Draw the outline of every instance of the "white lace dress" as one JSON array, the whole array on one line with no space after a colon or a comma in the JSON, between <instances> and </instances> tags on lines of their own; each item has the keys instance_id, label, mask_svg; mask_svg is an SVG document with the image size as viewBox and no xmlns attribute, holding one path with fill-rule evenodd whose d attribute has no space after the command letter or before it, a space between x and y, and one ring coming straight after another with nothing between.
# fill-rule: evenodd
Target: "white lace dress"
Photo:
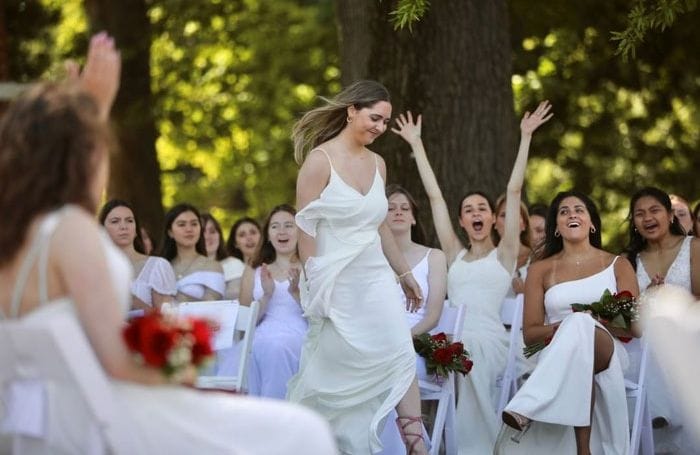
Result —
<instances>
[{"instance_id":1,"label":"white lace dress","mask_svg":"<svg viewBox=\"0 0 700 455\"><path fill-rule=\"evenodd\" d=\"M113 380L114 401L130 430L137 450L132 453L145 455L158 453L179 454L267 454L314 453L320 455L336 453L326 424L316 415L295 405L216 392L202 392L178 386L147 386ZM82 406L74 400L75 395L67 392L73 388L57 381L44 386L47 406L45 421L48 448L36 453L67 454L88 453L94 438L88 429L93 428ZM125 314L128 306L131 268L125 256L116 248L105 234L102 243L115 287L120 293L120 303ZM60 314L68 313L76 318L72 301L68 297L53 301L45 301L35 310L20 319L34 325ZM58 211L45 218L34 241L39 242L41 254L48 258L48 241L64 211ZM18 280L16 298L21 301L25 280ZM5 416L0 405L0 427L5 423ZM29 254L25 260L31 265L37 258ZM4 401L6 389L0 389L0 400ZM44 283L40 283L41 295L46 295ZM96 302L96 304L119 304L116 302ZM15 310L6 317L18 317ZM46 260L39 259L39 264L47 264ZM11 309L20 306L12 302Z\"/></svg>"},{"instance_id":2,"label":"white lace dress","mask_svg":"<svg viewBox=\"0 0 700 455\"><path fill-rule=\"evenodd\" d=\"M303 347L299 372L289 384L288 398L320 412L330 423L342 453L363 455L381 451L380 434L386 418L405 394L415 377L415 353L402 305L403 300L396 285L396 278L382 250L378 228L386 217L388 205L381 176L376 169L373 183L367 194L363 195L345 183L331 165L330 182L318 197L296 215L297 226L316 239L317 256L309 258L305 265L307 283L302 288L302 306L309 321L309 331Z\"/></svg>"},{"instance_id":3,"label":"white lace dress","mask_svg":"<svg viewBox=\"0 0 700 455\"><path fill-rule=\"evenodd\" d=\"M700 454L700 449L684 427L683 418L678 403L679 398L675 394L674 388L669 386L663 370L656 359L652 349L647 366L647 393L651 417L665 417L670 424L666 427L654 430L654 441L656 450L661 453L696 454ZM664 279L665 284L681 287L691 293L691 275L690 248L693 237L686 236ZM644 292L652 282L641 258L637 255L636 270L640 291ZM640 340L634 340L629 348L634 367L636 366L641 351ZM655 304L654 300L648 299L649 304Z\"/></svg>"},{"instance_id":4,"label":"white lace dress","mask_svg":"<svg viewBox=\"0 0 700 455\"><path fill-rule=\"evenodd\" d=\"M588 303L599 300L606 288L617 293L617 286L613 262L600 272L585 278L556 284L547 290L544 297L545 311L548 323L562 322L551 342L539 355L537 366L525 383L507 405L506 410L520 414L533 420L531 427L518 445L511 441L508 434L515 431L506 426L504 435L494 453L503 454L527 454L538 453L561 454L576 453L574 426L592 426L591 451L592 455L627 455L629 443L629 433L627 407L623 370L628 364L627 354L621 343L614 337L615 352L607 369L595 375L592 380L595 326L604 328L586 313L573 313L570 305L574 303ZM592 421L590 411L592 382L595 384L595 402Z\"/></svg>"}]
</instances>

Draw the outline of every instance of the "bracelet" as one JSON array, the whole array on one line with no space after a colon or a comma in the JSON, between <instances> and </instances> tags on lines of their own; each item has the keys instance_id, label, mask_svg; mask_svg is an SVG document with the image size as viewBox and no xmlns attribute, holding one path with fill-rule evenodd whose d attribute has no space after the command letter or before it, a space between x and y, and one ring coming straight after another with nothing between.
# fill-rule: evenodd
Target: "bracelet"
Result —
<instances>
[{"instance_id":1,"label":"bracelet","mask_svg":"<svg viewBox=\"0 0 700 455\"><path fill-rule=\"evenodd\" d=\"M410 270L407 271L397 276L398 279L401 279L406 276L412 273L412 271Z\"/></svg>"}]
</instances>

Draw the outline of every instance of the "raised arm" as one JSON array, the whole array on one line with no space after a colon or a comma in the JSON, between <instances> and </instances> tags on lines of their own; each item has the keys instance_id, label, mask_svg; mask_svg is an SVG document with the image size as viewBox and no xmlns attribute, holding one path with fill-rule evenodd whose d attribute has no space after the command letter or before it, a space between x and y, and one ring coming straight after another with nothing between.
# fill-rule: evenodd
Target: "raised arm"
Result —
<instances>
[{"instance_id":1,"label":"raised arm","mask_svg":"<svg viewBox=\"0 0 700 455\"><path fill-rule=\"evenodd\" d=\"M506 201L506 211L504 235L498 246L498 259L507 270L512 272L515 268L517 261L520 244L520 213L521 193L525 175L531 139L533 133L538 127L549 120L553 114L549 113L551 106L548 101L542 101L533 114L526 111L520 125L521 135L519 148L510 178L507 186Z\"/></svg>"},{"instance_id":2,"label":"raised arm","mask_svg":"<svg viewBox=\"0 0 700 455\"><path fill-rule=\"evenodd\" d=\"M429 162L421 138L422 118L419 114L415 123L412 114L409 110L405 115L401 114L396 121L397 127L391 129L411 146L421 180L429 199L435 227L441 247L447 256L448 265L452 263L463 247L453 228L448 209L434 173Z\"/></svg>"},{"instance_id":3,"label":"raised arm","mask_svg":"<svg viewBox=\"0 0 700 455\"><path fill-rule=\"evenodd\" d=\"M320 150L315 150L310 153L304 162L298 174L296 192L296 203L297 209L301 211L305 207L311 202L319 198L321 193L328 183L330 176L330 165L327 159ZM302 229L299 229L299 238L298 243L299 255L303 265L308 258L316 254L316 246L315 239Z\"/></svg>"},{"instance_id":4,"label":"raised arm","mask_svg":"<svg viewBox=\"0 0 700 455\"><path fill-rule=\"evenodd\" d=\"M120 54L115 47L113 38L104 32L94 35L91 39L85 66L80 74L76 64L67 65L69 76L77 82L88 92L92 95L98 106L100 119L106 122L119 87L121 66Z\"/></svg>"}]
</instances>

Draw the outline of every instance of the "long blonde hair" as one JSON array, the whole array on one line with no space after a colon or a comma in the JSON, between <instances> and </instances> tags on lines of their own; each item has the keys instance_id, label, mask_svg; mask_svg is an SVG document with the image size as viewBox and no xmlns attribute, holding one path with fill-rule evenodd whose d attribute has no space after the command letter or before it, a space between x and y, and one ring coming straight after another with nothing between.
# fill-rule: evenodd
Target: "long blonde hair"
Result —
<instances>
[{"instance_id":1,"label":"long blonde hair","mask_svg":"<svg viewBox=\"0 0 700 455\"><path fill-rule=\"evenodd\" d=\"M380 83L370 80L360 80L351 84L331 99L320 97L326 104L305 113L292 129L292 137L294 144L294 157L297 164L301 165L309 152L322 143L338 135L347 124L347 109L352 105L358 110L372 106L380 101L390 102L388 90Z\"/></svg>"}]
</instances>

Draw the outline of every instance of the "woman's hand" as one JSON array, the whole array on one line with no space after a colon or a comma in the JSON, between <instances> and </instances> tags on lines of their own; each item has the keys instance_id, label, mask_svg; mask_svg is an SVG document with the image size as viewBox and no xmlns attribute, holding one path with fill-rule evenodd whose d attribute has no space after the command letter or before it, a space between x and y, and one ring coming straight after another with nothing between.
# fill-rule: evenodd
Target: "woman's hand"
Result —
<instances>
[{"instance_id":1,"label":"woman's hand","mask_svg":"<svg viewBox=\"0 0 700 455\"><path fill-rule=\"evenodd\" d=\"M289 294L297 301L301 300L300 299L300 291L299 287L300 277L300 269L295 267L291 267L288 273L289 286L288 289Z\"/></svg>"},{"instance_id":2,"label":"woman's hand","mask_svg":"<svg viewBox=\"0 0 700 455\"><path fill-rule=\"evenodd\" d=\"M407 300L407 310L411 312L415 312L421 307L423 299L422 292L420 287L411 273L408 274L400 278L399 281Z\"/></svg>"},{"instance_id":3,"label":"woman's hand","mask_svg":"<svg viewBox=\"0 0 700 455\"><path fill-rule=\"evenodd\" d=\"M421 141L422 116L418 114L415 124L411 112L407 111L405 115L401 113L395 122L398 128L392 128L391 131L398 135L408 143L412 145L417 142Z\"/></svg>"},{"instance_id":4,"label":"woman's hand","mask_svg":"<svg viewBox=\"0 0 700 455\"><path fill-rule=\"evenodd\" d=\"M554 115L548 112L551 110L551 104L547 101L542 101L532 115L528 110L524 115L520 124L521 134L527 136L531 136L538 127L549 120Z\"/></svg>"},{"instance_id":5,"label":"woman's hand","mask_svg":"<svg viewBox=\"0 0 700 455\"><path fill-rule=\"evenodd\" d=\"M115 49L114 39L105 32L101 32L91 37L86 63L81 73L75 63L67 62L66 67L69 78L79 83L86 91L92 95L98 105L100 120L107 121L111 107L118 91L120 81L121 63L120 53Z\"/></svg>"},{"instance_id":6,"label":"woman's hand","mask_svg":"<svg viewBox=\"0 0 700 455\"><path fill-rule=\"evenodd\" d=\"M268 300L273 295L275 287L275 282L269 269L267 264L262 264L261 269L261 284L263 291L264 295Z\"/></svg>"},{"instance_id":7,"label":"woman's hand","mask_svg":"<svg viewBox=\"0 0 700 455\"><path fill-rule=\"evenodd\" d=\"M655 274L653 278L652 277L651 282L648 287L652 287L656 286L663 285L665 281L664 276L658 275L660 274Z\"/></svg>"}]
</instances>

